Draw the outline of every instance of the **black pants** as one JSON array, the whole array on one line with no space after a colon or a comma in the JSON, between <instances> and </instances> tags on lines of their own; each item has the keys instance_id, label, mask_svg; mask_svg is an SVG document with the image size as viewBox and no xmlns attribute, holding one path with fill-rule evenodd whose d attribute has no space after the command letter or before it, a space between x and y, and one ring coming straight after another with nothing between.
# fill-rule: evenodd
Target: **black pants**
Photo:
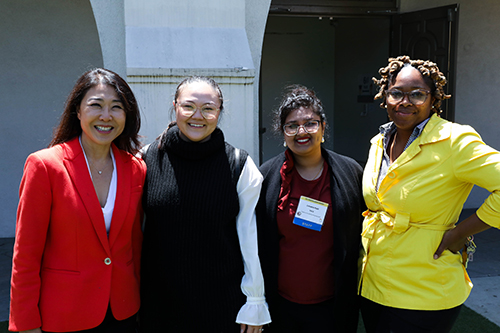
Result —
<instances>
[{"instance_id":1,"label":"black pants","mask_svg":"<svg viewBox=\"0 0 500 333\"><path fill-rule=\"evenodd\" d=\"M119 320L115 319L109 306L106 315L102 323L96 327L91 329L78 331L74 331L71 333L136 333L136 315L135 315L124 320ZM50 333L46 331L42 331L45 333Z\"/></svg>"},{"instance_id":2,"label":"black pants","mask_svg":"<svg viewBox=\"0 0 500 333\"><path fill-rule=\"evenodd\" d=\"M395 308L382 305L371 301L361 296L361 311L364 324L367 333L419 333L423 332L442 333L446 333L451 330L460 312L461 305L451 309L431 311L413 310Z\"/></svg>"},{"instance_id":3,"label":"black pants","mask_svg":"<svg viewBox=\"0 0 500 333\"><path fill-rule=\"evenodd\" d=\"M335 332L334 322L335 323L333 299L323 302L315 304L300 304L289 301L280 296L271 309L272 322L267 329L272 333L321 333L326 332L331 333Z\"/></svg>"}]
</instances>

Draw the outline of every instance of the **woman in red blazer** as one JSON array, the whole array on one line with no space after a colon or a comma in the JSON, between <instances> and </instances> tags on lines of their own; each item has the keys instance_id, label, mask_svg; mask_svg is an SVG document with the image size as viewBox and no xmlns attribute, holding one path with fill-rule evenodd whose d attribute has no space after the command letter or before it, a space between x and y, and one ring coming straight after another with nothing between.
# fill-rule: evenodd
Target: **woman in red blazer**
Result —
<instances>
[{"instance_id":1,"label":"woman in red blazer","mask_svg":"<svg viewBox=\"0 0 500 333\"><path fill-rule=\"evenodd\" d=\"M26 161L20 191L11 283L10 330L28 332L135 332L135 315L140 307L139 286L140 251L142 239L141 224L142 211L141 200L146 164L133 156L139 148L138 133L140 126L140 116L136 100L128 84L116 73L103 69L94 69L83 74L78 80L67 100L66 106L49 148L31 154Z\"/></svg>"}]
</instances>

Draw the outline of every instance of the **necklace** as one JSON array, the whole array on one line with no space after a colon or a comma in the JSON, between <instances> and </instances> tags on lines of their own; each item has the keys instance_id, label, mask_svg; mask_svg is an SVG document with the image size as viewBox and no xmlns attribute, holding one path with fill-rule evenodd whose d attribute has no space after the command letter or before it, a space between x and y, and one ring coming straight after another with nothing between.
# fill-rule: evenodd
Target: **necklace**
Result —
<instances>
[{"instance_id":1,"label":"necklace","mask_svg":"<svg viewBox=\"0 0 500 333\"><path fill-rule=\"evenodd\" d=\"M323 161L320 169L316 174L314 177L310 178L305 178L298 170L297 168L297 171L302 178L308 181L312 181L317 179L320 175L324 168L324 163Z\"/></svg>"},{"instance_id":2,"label":"necklace","mask_svg":"<svg viewBox=\"0 0 500 333\"><path fill-rule=\"evenodd\" d=\"M317 174L310 180L314 180L317 179L323 170L324 168L324 162L323 162L321 167Z\"/></svg>"},{"instance_id":3,"label":"necklace","mask_svg":"<svg viewBox=\"0 0 500 333\"><path fill-rule=\"evenodd\" d=\"M394 147L396 143L396 140L398 132L396 131L393 138L390 148L389 153L390 162L392 163L394 161L393 158L393 153ZM405 143L405 147L409 140L409 137L408 139ZM404 152L404 149L403 150Z\"/></svg>"},{"instance_id":4,"label":"necklace","mask_svg":"<svg viewBox=\"0 0 500 333\"><path fill-rule=\"evenodd\" d=\"M109 164L109 159L106 163L102 169L100 170L96 168L91 160L90 159L90 163L91 167L97 171L99 175L102 175L103 171L105 171L107 168Z\"/></svg>"}]
</instances>

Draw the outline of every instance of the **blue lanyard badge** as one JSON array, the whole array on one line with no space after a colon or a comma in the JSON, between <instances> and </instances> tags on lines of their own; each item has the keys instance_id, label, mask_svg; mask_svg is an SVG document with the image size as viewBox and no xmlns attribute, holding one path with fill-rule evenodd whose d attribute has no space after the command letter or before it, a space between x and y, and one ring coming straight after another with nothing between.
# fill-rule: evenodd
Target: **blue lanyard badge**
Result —
<instances>
[{"instance_id":1,"label":"blue lanyard badge","mask_svg":"<svg viewBox=\"0 0 500 333\"><path fill-rule=\"evenodd\" d=\"M328 203L323 202L316 200L303 196L301 196L293 222L294 224L313 230L320 231L322 227L327 211Z\"/></svg>"}]
</instances>

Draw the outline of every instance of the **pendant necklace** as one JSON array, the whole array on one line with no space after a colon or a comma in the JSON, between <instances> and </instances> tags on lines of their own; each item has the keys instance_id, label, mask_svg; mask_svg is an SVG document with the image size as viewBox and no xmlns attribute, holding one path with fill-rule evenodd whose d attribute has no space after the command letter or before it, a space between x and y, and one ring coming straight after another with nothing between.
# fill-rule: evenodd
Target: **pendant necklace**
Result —
<instances>
[{"instance_id":1,"label":"pendant necklace","mask_svg":"<svg viewBox=\"0 0 500 333\"><path fill-rule=\"evenodd\" d=\"M91 166L97 171L99 175L102 175L103 171L105 171L107 168L109 164L109 163L108 161L102 170L98 170L94 165L92 161L90 161Z\"/></svg>"}]
</instances>

